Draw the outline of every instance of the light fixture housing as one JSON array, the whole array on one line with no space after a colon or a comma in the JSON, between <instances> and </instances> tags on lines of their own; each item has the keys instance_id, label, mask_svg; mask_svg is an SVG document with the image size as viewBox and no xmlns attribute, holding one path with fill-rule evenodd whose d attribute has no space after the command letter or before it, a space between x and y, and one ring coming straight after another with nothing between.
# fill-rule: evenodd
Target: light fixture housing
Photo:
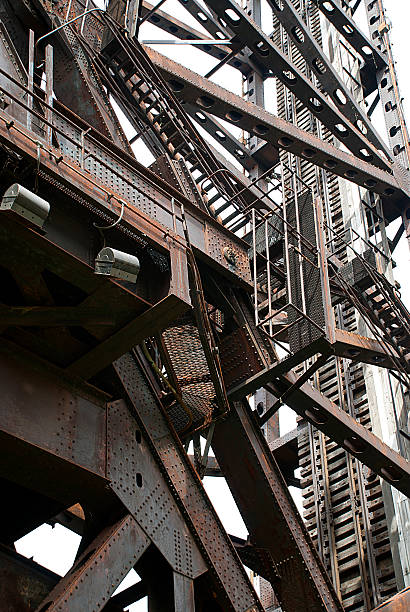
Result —
<instances>
[{"instance_id":1,"label":"light fixture housing","mask_svg":"<svg viewBox=\"0 0 410 612\"><path fill-rule=\"evenodd\" d=\"M98 254L95 260L95 273L99 275L103 275L121 279L131 282L136 282L140 268L140 264L138 259L136 256L108 247L104 247Z\"/></svg>"},{"instance_id":2,"label":"light fixture housing","mask_svg":"<svg viewBox=\"0 0 410 612\"><path fill-rule=\"evenodd\" d=\"M22 217L27 221L32 224L42 228L50 212L50 204L45 200L21 185L15 183L10 186L3 195L0 206L0 210L5 211L11 211Z\"/></svg>"}]
</instances>

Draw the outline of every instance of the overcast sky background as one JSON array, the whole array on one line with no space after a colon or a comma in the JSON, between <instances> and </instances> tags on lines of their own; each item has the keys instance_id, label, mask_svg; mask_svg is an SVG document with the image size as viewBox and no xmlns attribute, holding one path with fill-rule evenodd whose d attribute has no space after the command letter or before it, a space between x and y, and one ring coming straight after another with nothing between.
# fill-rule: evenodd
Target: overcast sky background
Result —
<instances>
[{"instance_id":1,"label":"overcast sky background","mask_svg":"<svg viewBox=\"0 0 410 612\"><path fill-rule=\"evenodd\" d=\"M47 525L43 525L17 542L16 547L18 552L28 557L33 557L35 561L60 575L64 575L72 564L81 538L58 524L53 528ZM410 0L384 0L385 9L392 24L391 37L393 45L393 52L397 65L398 78L407 119L410 123L410 77L409 73L410 49L409 23L410 19ZM245 527L224 480L220 478L204 478L204 484L227 531L241 537L246 537L247 532ZM203 75L215 65L216 61L192 47L180 46L156 46L156 49ZM404 237L393 255L398 265L395 276L402 286L403 299L409 308L410 304L409 250ZM212 80L238 94L241 90L241 79L239 73L226 66L215 75ZM169 0L160 8L198 29L198 25L176 0ZM169 39L171 35L147 24L143 27L140 39ZM281 435L295 426L294 414L284 409L281 415ZM268 110L273 110L273 91L274 83L272 78L266 89L266 105ZM266 3L264 3L263 16L263 29L269 34L271 21ZM364 32L368 34L363 5L357 13L357 18ZM146 599L128 608L133 612L144 612L148 609ZM137 144L134 149L138 157L149 162L149 158L144 148ZM139 579L133 570L121 586L123 589ZM377 127L381 134L385 134L384 122L376 114ZM399 224L395 222L388 232L393 235ZM133 132L125 120L124 124L129 136ZM156 0L149 0L155 4Z\"/></svg>"}]
</instances>

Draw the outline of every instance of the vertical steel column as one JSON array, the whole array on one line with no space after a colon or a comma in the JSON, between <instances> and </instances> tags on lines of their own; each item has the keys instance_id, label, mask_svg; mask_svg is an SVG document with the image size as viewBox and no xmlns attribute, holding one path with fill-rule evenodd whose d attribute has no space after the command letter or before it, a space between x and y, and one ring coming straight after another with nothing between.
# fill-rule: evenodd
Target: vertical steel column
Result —
<instances>
[{"instance_id":1,"label":"vertical steel column","mask_svg":"<svg viewBox=\"0 0 410 612\"><path fill-rule=\"evenodd\" d=\"M34 31L30 29L29 32L28 62L28 88L32 93L34 90L34 78L35 46ZM32 119L32 115L29 110L27 113L27 125L28 129L31 129ZM27 105L31 110L33 107L33 97L28 94Z\"/></svg>"},{"instance_id":2,"label":"vertical steel column","mask_svg":"<svg viewBox=\"0 0 410 612\"><path fill-rule=\"evenodd\" d=\"M52 107L53 103L53 48L51 45L47 45L45 51L45 62L46 84L46 102L49 107ZM47 142L50 146L52 143L52 128L50 125L46 125L46 136ZM47 122L52 123L53 116L51 108L46 107L45 116Z\"/></svg>"},{"instance_id":3,"label":"vertical steel column","mask_svg":"<svg viewBox=\"0 0 410 612\"><path fill-rule=\"evenodd\" d=\"M177 572L173 572L174 594L174 598L175 612L195 612L194 587L193 580Z\"/></svg>"},{"instance_id":4,"label":"vertical steel column","mask_svg":"<svg viewBox=\"0 0 410 612\"><path fill-rule=\"evenodd\" d=\"M385 11L382 0L365 0L367 18L371 37L386 59L388 66L378 71L376 77L390 146L394 156L406 169L410 169L410 146L408 130L404 114L392 50L389 33L390 27L386 19ZM410 248L409 220L410 216L409 208L403 212L402 217Z\"/></svg>"}]
</instances>

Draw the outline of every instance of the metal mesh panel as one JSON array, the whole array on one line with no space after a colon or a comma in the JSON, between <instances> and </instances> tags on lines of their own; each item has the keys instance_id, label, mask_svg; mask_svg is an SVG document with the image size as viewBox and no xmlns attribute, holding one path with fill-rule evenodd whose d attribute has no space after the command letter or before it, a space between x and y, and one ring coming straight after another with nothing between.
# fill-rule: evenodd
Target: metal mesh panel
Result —
<instances>
[{"instance_id":1,"label":"metal mesh panel","mask_svg":"<svg viewBox=\"0 0 410 612\"><path fill-rule=\"evenodd\" d=\"M171 360L175 374L182 392L182 398L192 413L194 427L203 422L208 422L212 414L215 392L205 354L202 347L198 330L194 322L193 315L189 313L179 319L163 333L163 339ZM177 430L183 428L187 423L188 417L181 406L174 404L168 412Z\"/></svg>"},{"instance_id":2,"label":"metal mesh panel","mask_svg":"<svg viewBox=\"0 0 410 612\"><path fill-rule=\"evenodd\" d=\"M289 301L310 317L318 326L324 326L324 317L320 273L319 269L309 263L307 259L316 265L316 259L306 246L298 244L297 236L289 235L289 245L297 247L306 259L302 258L300 254L291 248L285 255L289 259L290 282L291 295L288 296ZM297 204L293 198L287 203L287 215L289 223L294 227L299 226L299 231L311 244L316 245L314 215L311 191L309 190L298 195ZM322 335L319 329L304 317L300 322L292 326L289 331L289 339L291 351L295 352L307 346L317 339ZM294 323L301 315L294 308L290 307L288 313L289 323Z\"/></svg>"}]
</instances>

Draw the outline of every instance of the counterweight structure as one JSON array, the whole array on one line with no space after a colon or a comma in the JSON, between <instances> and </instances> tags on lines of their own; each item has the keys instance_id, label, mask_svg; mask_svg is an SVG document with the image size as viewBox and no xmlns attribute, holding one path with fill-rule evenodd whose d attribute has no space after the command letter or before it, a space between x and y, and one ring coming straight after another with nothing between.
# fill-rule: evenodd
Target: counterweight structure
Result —
<instances>
[{"instance_id":1,"label":"counterweight structure","mask_svg":"<svg viewBox=\"0 0 410 612\"><path fill-rule=\"evenodd\" d=\"M0 415L2 503L0 598L5 611L120 611L147 596L149 611L330 611L405 610L410 607L408 526L410 485L408 412L410 319L393 274L395 248L410 226L409 142L382 0L293 0L252 0L244 7L231 0L179 0L190 16L186 23L174 17L161 2L111 0L103 9L90 1L0 0L0 115L1 191ZM72 568L63 578L15 552L14 542L44 523L65 525L82 536ZM225 477L249 533L246 541L226 532L202 485L204 476ZM161 38L193 47L216 60L205 77L165 56L143 37L149 23L161 29ZM216 84L211 77L226 64L241 73L242 97ZM297 414L297 428L281 436L278 415L284 405ZM387 143L370 120L378 104L386 117ZM147 168L134 152L135 142L142 142L154 160ZM114 592L133 567L142 580L118 593ZM362 4L370 32L364 35L354 20ZM296 508L288 486L301 488L303 518ZM275 79L276 112L271 109L266 82ZM273 21L269 35L260 17L267 7ZM385 229L394 222L399 228L393 239ZM251 582L244 565L260 578Z\"/></svg>"}]
</instances>

